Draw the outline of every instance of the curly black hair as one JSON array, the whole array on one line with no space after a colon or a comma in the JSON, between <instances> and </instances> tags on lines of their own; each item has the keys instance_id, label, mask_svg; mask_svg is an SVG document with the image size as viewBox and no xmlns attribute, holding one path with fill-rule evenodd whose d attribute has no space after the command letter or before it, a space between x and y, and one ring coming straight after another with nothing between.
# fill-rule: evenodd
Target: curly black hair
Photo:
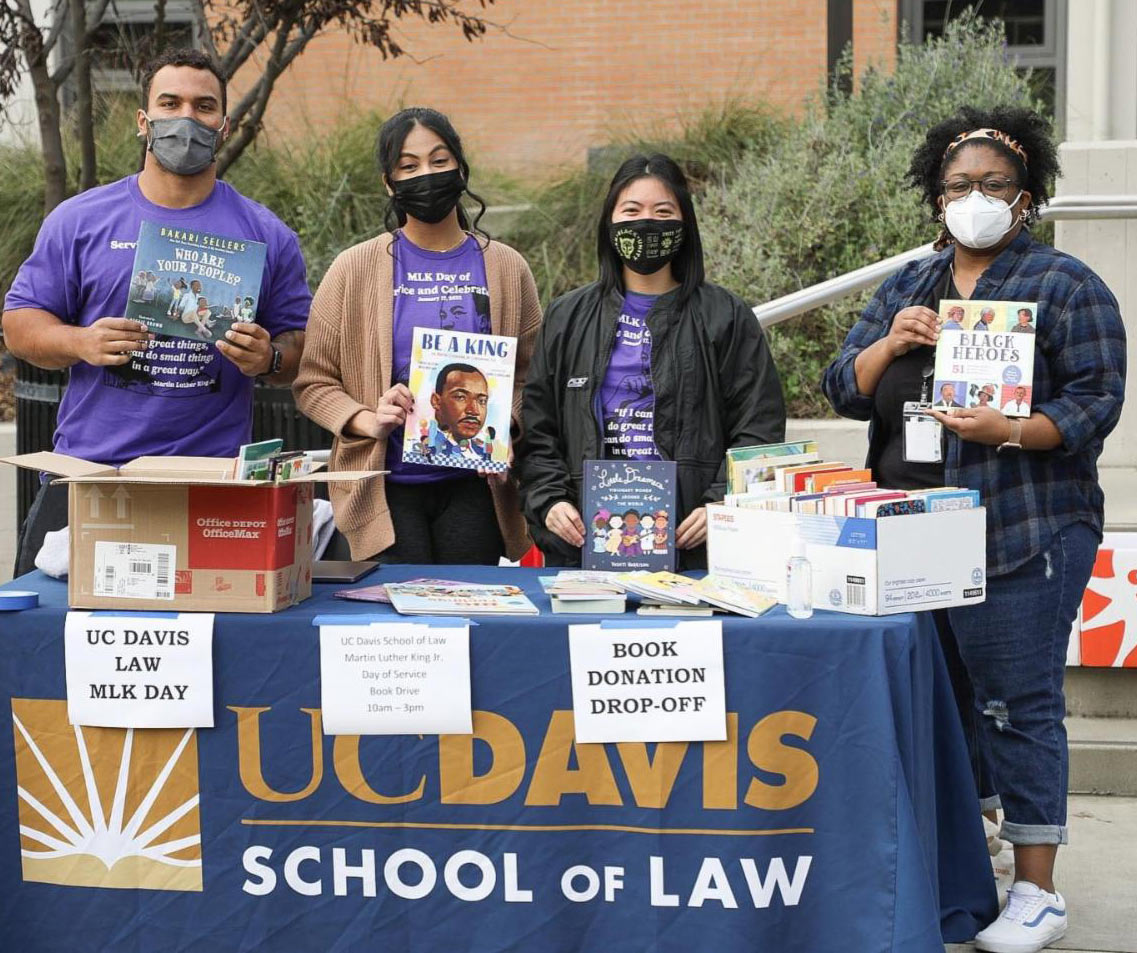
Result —
<instances>
[{"instance_id":1,"label":"curly black hair","mask_svg":"<svg viewBox=\"0 0 1137 953\"><path fill-rule=\"evenodd\" d=\"M921 191L923 198L930 208L933 220L938 220L940 209L937 203L942 191L942 182L946 165L945 150L958 135L980 128L991 128L999 130L1018 142L1026 153L1028 161L1025 165L1017 154L998 140L983 138L968 140L953 150L949 160L961 150L977 144L991 148L1010 159L1018 174L1018 185L1032 195L1026 223L1036 220L1039 208L1049 200L1051 184L1060 171L1057 147L1050 124L1043 116L1027 108L1002 106L987 110L964 107L954 116L936 125L927 132L925 139L913 156L907 175L913 186Z\"/></svg>"}]
</instances>

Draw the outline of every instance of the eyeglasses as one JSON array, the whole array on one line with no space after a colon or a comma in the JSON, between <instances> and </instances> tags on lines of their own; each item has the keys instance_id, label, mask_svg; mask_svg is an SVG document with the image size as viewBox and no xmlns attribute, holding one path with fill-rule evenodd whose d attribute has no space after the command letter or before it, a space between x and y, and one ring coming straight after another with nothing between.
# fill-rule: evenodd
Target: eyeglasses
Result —
<instances>
[{"instance_id":1,"label":"eyeglasses","mask_svg":"<svg viewBox=\"0 0 1137 953\"><path fill-rule=\"evenodd\" d=\"M983 194L993 198L1003 198L1019 187L1015 181L1003 177L989 176L982 179L959 178L941 182L941 185L945 196L952 200L966 197L976 186L980 187Z\"/></svg>"}]
</instances>

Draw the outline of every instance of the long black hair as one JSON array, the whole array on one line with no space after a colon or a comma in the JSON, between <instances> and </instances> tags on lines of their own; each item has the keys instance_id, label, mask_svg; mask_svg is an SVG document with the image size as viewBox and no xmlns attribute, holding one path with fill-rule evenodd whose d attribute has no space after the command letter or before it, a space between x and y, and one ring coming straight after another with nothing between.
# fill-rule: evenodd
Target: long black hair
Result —
<instances>
[{"instance_id":1,"label":"long black hair","mask_svg":"<svg viewBox=\"0 0 1137 953\"><path fill-rule=\"evenodd\" d=\"M600 214L597 233L597 248L600 284L605 294L615 291L623 291L623 264L610 240L609 231L613 213L621 194L633 181L653 176L667 186L675 198L685 225L683 242L678 252L671 262L672 273L680 285L678 303L681 308L705 281L703 251L694 207L686 177L676 162L667 155L657 153L650 156L637 155L622 163L612 180Z\"/></svg>"},{"instance_id":2,"label":"long black hair","mask_svg":"<svg viewBox=\"0 0 1137 953\"><path fill-rule=\"evenodd\" d=\"M929 206L933 220L939 220L940 212L938 201L943 191L942 181L945 171L961 150L978 146L987 147L1006 157L1016 171L1017 186L1031 194L1027 225L1037 219L1038 211L1049 199L1051 186L1060 169L1057 149L1049 122L1034 110L1021 107L997 106L987 111L965 106L954 116L931 128L913 156L907 177ZM995 138L977 138L965 140L949 153L948 148L960 135L976 129L995 129L1012 139L1026 153L1026 161L1012 148ZM945 231L936 244L943 244L951 238Z\"/></svg>"},{"instance_id":3,"label":"long black hair","mask_svg":"<svg viewBox=\"0 0 1137 953\"><path fill-rule=\"evenodd\" d=\"M476 232L489 241L489 235L478 225L487 207L484 200L469 189L470 167L465 157L460 137L448 118L436 110L426 107L411 107L402 110L385 121L379 130L376 146L376 159L381 172L388 182L393 182L393 174L407 136L416 125L420 125L436 133L457 161L462 180L465 184L464 193L477 203L479 208L472 222L460 201L457 207L458 223L463 230ZM393 201L393 197L389 197L385 217L385 224L389 232L406 223L406 216L398 212Z\"/></svg>"}]
</instances>

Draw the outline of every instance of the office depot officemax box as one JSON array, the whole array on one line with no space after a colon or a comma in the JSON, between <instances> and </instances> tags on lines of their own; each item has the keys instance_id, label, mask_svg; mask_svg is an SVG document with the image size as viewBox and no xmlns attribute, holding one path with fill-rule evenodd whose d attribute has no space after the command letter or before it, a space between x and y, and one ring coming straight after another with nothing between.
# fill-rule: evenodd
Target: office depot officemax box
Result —
<instances>
[{"instance_id":1,"label":"office depot officemax box","mask_svg":"<svg viewBox=\"0 0 1137 953\"><path fill-rule=\"evenodd\" d=\"M72 608L189 611L273 612L301 602L311 594L313 485L318 481L368 479L376 473L311 473L277 486L266 481L232 480L234 462L231 458L142 457L115 468L48 451L5 458L3 462L55 474L69 489L69 604Z\"/></svg>"},{"instance_id":2,"label":"office depot officemax box","mask_svg":"<svg viewBox=\"0 0 1137 953\"><path fill-rule=\"evenodd\" d=\"M883 615L972 604L984 601L986 585L986 514L983 508L870 519L763 511L715 504L707 505L709 571L746 584L786 603L787 560L793 554L796 537L802 538L811 565L814 607L865 615Z\"/></svg>"}]
</instances>

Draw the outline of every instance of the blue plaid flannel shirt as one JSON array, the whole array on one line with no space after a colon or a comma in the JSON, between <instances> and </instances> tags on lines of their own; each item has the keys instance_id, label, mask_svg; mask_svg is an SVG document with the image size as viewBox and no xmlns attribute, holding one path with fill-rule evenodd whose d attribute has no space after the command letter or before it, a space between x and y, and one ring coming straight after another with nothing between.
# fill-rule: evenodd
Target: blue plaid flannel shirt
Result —
<instances>
[{"instance_id":1,"label":"blue plaid flannel shirt","mask_svg":"<svg viewBox=\"0 0 1137 953\"><path fill-rule=\"evenodd\" d=\"M1007 574L1044 550L1057 531L1083 521L1102 534L1104 497L1098 481L1097 464L1104 440L1119 420L1124 396L1127 340L1117 301L1101 279L1082 262L1032 238L1025 228L983 273L971 298L1038 302L1032 410L1047 416L1061 433L1062 445L1051 451L995 452L995 448L963 440L949 433L945 458L946 484L977 489L988 512L988 575ZM895 314L909 305L930 304L954 257L950 246L933 257L910 264L884 282L849 333L838 356L823 373L822 387L833 408L844 417L870 421L869 466L880 451L873 438L874 401L857 391L854 364L857 354L887 334Z\"/></svg>"}]
</instances>

